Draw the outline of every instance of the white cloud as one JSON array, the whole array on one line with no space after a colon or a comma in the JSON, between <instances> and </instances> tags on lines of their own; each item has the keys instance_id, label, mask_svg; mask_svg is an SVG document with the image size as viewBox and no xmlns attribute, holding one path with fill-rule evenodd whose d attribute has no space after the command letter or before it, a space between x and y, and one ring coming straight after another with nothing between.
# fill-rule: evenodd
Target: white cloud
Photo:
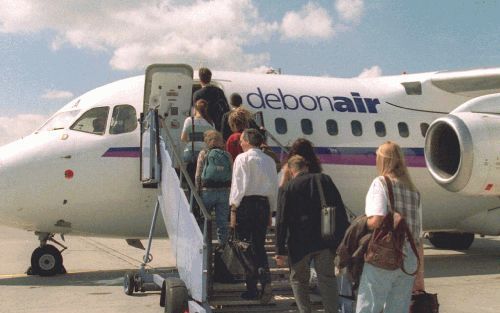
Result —
<instances>
[{"instance_id":1,"label":"white cloud","mask_svg":"<svg viewBox=\"0 0 500 313\"><path fill-rule=\"evenodd\" d=\"M364 0L337 0L335 4L336 9L342 19L348 22L358 23L360 20L363 13L364 7Z\"/></svg>"},{"instance_id":2,"label":"white cloud","mask_svg":"<svg viewBox=\"0 0 500 313\"><path fill-rule=\"evenodd\" d=\"M49 117L44 115L28 114L21 114L16 116L10 117L0 116L0 145L3 145L21 138L22 137L28 135L40 127Z\"/></svg>"},{"instance_id":3,"label":"white cloud","mask_svg":"<svg viewBox=\"0 0 500 313\"><path fill-rule=\"evenodd\" d=\"M375 65L370 68L364 68L362 72L358 75L359 78L376 77L378 77L382 75L382 70L379 66Z\"/></svg>"},{"instance_id":4,"label":"white cloud","mask_svg":"<svg viewBox=\"0 0 500 313\"><path fill-rule=\"evenodd\" d=\"M253 0L192 0L188 1L170 0L70 0L0 0L0 33L12 33L16 34L44 32L53 36L48 46L55 51L67 45L88 50L103 51L111 56L109 63L112 68L123 70L143 70L148 64L160 62L165 63L188 63L197 66L203 65L219 69L248 70L270 63L270 53L247 52L247 47L264 42L269 42L273 36L278 35L290 40L328 39L349 27L332 21L332 13L313 1L309 2L299 10L287 12L281 20L266 20L261 17ZM348 23L359 22L363 13L364 0L336 0L335 5L339 18Z\"/></svg>"},{"instance_id":5,"label":"white cloud","mask_svg":"<svg viewBox=\"0 0 500 313\"><path fill-rule=\"evenodd\" d=\"M71 1L55 0L0 0L0 32L17 33L36 32L47 30L54 32L55 36L50 44L51 48L56 50L68 44L78 48L109 52L113 55L109 63L113 68L122 70L143 69L147 64L158 62L201 64L222 69L246 70L266 63L271 59L268 53L245 53L244 47L254 42L267 41L279 29L278 22L268 22L263 20L251 0L217 0L209 1L197 0L186 2L170 0L146 0L142 1L126 0L75 0Z\"/></svg>"},{"instance_id":6,"label":"white cloud","mask_svg":"<svg viewBox=\"0 0 500 313\"><path fill-rule=\"evenodd\" d=\"M302 38L313 38L324 39L332 37L334 33L333 23L331 18L326 10L320 6L311 2L303 6L299 12L291 11L287 12L284 17L281 26L281 30L284 38L289 38L293 39Z\"/></svg>"},{"instance_id":7,"label":"white cloud","mask_svg":"<svg viewBox=\"0 0 500 313\"><path fill-rule=\"evenodd\" d=\"M66 99L73 98L73 93L69 91L57 90L45 90L44 94L41 95L41 98L46 99Z\"/></svg>"}]
</instances>

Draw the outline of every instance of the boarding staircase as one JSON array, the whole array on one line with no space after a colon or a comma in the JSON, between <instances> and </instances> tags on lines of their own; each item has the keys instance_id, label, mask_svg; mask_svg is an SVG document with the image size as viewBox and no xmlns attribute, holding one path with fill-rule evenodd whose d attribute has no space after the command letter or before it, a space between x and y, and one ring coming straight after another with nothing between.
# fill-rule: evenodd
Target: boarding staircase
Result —
<instances>
[{"instance_id":1,"label":"boarding staircase","mask_svg":"<svg viewBox=\"0 0 500 313\"><path fill-rule=\"evenodd\" d=\"M124 281L124 292L129 295L139 291L161 290L160 305L165 307L165 312L183 312L297 312L291 288L288 279L288 268L278 268L274 259L275 251L274 230L267 232L266 245L272 278L273 299L268 304L263 304L258 300L244 300L239 296L245 289L243 277L232 284L226 284L213 282L213 252L218 246L215 233L214 217L206 210L181 160L179 137L172 134L172 126L176 124L170 119L172 112L178 111L179 101L191 101L192 79L192 68L186 65L151 65L146 71L146 81L141 133L141 180L145 188L158 188L158 199L153 216L147 248L143 263L138 271L126 273ZM164 273L154 273L146 269L146 265L151 259L151 242L153 238L155 224L160 212L167 229L176 263L175 269ZM312 294L311 299L315 309L321 309L319 296ZM276 139L270 135L271 141Z\"/></svg>"}]
</instances>

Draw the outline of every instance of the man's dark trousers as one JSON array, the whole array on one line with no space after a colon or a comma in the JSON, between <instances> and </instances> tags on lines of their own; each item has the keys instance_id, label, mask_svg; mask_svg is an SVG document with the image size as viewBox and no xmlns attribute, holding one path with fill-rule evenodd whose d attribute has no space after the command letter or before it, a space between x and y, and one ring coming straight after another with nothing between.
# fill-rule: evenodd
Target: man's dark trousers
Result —
<instances>
[{"instance_id":1,"label":"man's dark trousers","mask_svg":"<svg viewBox=\"0 0 500 313\"><path fill-rule=\"evenodd\" d=\"M267 228L269 221L270 207L267 197L259 196L245 196L242 200L237 210L237 221L236 232L238 239L251 242L251 246L254 252L256 268L258 268L258 273L246 273L246 285L249 292L257 292L257 281L260 280L261 284L267 284L271 282L267 254L264 247Z\"/></svg>"}]
</instances>

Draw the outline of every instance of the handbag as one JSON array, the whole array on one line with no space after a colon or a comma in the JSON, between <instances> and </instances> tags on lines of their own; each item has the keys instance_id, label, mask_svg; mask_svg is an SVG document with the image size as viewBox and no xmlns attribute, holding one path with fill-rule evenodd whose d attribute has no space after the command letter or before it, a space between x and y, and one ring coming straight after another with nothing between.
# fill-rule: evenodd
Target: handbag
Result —
<instances>
[{"instance_id":1,"label":"handbag","mask_svg":"<svg viewBox=\"0 0 500 313\"><path fill-rule=\"evenodd\" d=\"M432 294L426 292L422 290L420 291L414 291L412 294L409 313L439 313L439 305L437 297L437 294Z\"/></svg>"},{"instance_id":2,"label":"handbag","mask_svg":"<svg viewBox=\"0 0 500 313\"><path fill-rule=\"evenodd\" d=\"M225 245L222 252L221 258L227 269L232 275L244 275L248 273L256 273L257 270L254 253L250 243L242 240L237 239L235 235L235 231L234 230L230 232L227 243Z\"/></svg>"},{"instance_id":3,"label":"handbag","mask_svg":"<svg viewBox=\"0 0 500 313\"><path fill-rule=\"evenodd\" d=\"M334 240L336 221L336 207L327 205L326 202L323 189L320 178L321 173L317 175L315 175L315 179L319 192L321 204L321 235L324 240L329 241Z\"/></svg>"},{"instance_id":4,"label":"handbag","mask_svg":"<svg viewBox=\"0 0 500 313\"><path fill-rule=\"evenodd\" d=\"M384 176L388 191L389 197L388 212L385 216L380 226L374 230L365 255L365 262L377 267L388 270L395 270L400 268L407 274L413 276L417 273L420 263L417 250L411 233L405 220L399 213L394 211L394 197L392 183L388 177ZM408 273L404 268L404 259L403 246L407 238L410 243L411 247L417 258L417 269L412 273Z\"/></svg>"}]
</instances>

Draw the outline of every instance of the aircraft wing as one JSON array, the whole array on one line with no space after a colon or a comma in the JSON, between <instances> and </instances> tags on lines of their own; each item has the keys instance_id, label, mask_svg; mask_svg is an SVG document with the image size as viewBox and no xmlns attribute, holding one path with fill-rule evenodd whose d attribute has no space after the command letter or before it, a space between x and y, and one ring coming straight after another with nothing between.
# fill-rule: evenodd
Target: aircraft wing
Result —
<instances>
[{"instance_id":1,"label":"aircraft wing","mask_svg":"<svg viewBox=\"0 0 500 313\"><path fill-rule=\"evenodd\" d=\"M500 93L500 68L493 68L489 69L478 69L462 71L451 71L439 72L433 75L430 82L436 87L442 90L452 93L470 97L475 97L495 93Z\"/></svg>"}]
</instances>

